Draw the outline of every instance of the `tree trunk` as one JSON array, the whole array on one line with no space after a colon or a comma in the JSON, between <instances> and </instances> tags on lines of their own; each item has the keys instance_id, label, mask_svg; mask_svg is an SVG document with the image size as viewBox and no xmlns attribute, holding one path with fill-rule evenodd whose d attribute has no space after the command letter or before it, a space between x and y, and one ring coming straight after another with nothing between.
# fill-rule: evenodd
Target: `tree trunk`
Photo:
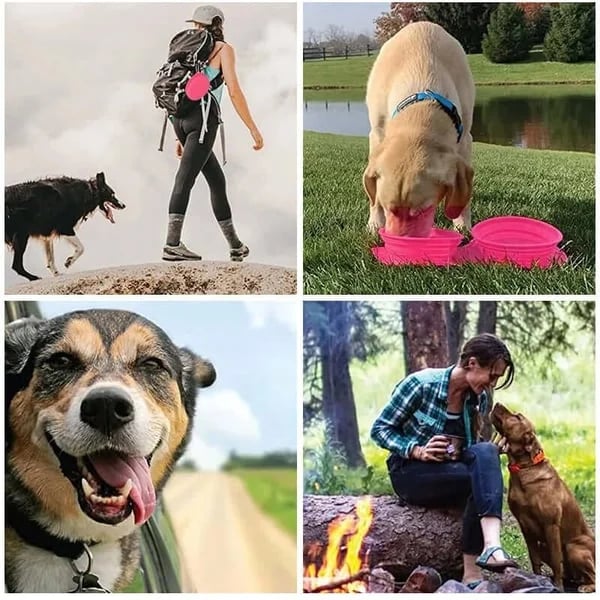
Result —
<instances>
[{"instance_id":1,"label":"tree trunk","mask_svg":"<svg viewBox=\"0 0 600 600\"><path fill-rule=\"evenodd\" d=\"M464 332L469 304L465 301L455 301L453 302L444 302L446 322L447 323L448 339L449 360L452 365L458 363L461 349L464 342Z\"/></svg>"},{"instance_id":2,"label":"tree trunk","mask_svg":"<svg viewBox=\"0 0 600 600\"><path fill-rule=\"evenodd\" d=\"M479 313L477 325L477 334L486 333L496 334L497 314L497 301L479 301Z\"/></svg>"},{"instance_id":3,"label":"tree trunk","mask_svg":"<svg viewBox=\"0 0 600 600\"><path fill-rule=\"evenodd\" d=\"M408 368L407 373L411 373L427 367L445 367L449 365L448 339L443 302L432 302L409 301L404 303L403 323L406 334L405 354L408 358Z\"/></svg>"},{"instance_id":4,"label":"tree trunk","mask_svg":"<svg viewBox=\"0 0 600 600\"><path fill-rule=\"evenodd\" d=\"M327 318L327 330L323 337L321 346L323 405L323 411L327 426L328 440L334 448L342 449L349 467L360 467L365 465L359 437L355 403L349 369L350 349L351 306L346 302L322 302Z\"/></svg>"},{"instance_id":5,"label":"tree trunk","mask_svg":"<svg viewBox=\"0 0 600 600\"><path fill-rule=\"evenodd\" d=\"M372 523L362 545L361 554L369 552L368 562L370 568L381 566L393 573L398 580L405 580L415 568L422 565L436 569L444 578L460 578L462 571L461 537L462 533L462 510L439 510L403 505L396 496L371 497L373 516ZM328 541L328 524L338 516L353 514L358 497L350 496L304 496L303 515L304 566L316 560L318 568Z\"/></svg>"}]
</instances>

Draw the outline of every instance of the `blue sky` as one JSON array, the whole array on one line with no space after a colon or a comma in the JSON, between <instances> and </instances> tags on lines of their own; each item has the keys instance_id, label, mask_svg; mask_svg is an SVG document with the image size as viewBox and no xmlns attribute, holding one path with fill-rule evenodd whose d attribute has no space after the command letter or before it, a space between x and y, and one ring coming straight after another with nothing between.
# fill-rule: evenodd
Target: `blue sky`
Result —
<instances>
[{"instance_id":1,"label":"blue sky","mask_svg":"<svg viewBox=\"0 0 600 600\"><path fill-rule=\"evenodd\" d=\"M217 380L212 387L199 391L194 432L186 456L194 459L199 466L206 469L217 468L233 448L237 453L258 454L274 450L296 450L297 441L296 352L296 336L298 307L294 300L283 299L267 301L246 301L140 300L39 301L43 315L49 317L84 308L116 308L135 312L153 321L165 331L177 345L187 347L213 362L217 371Z\"/></svg>"},{"instance_id":2,"label":"blue sky","mask_svg":"<svg viewBox=\"0 0 600 600\"><path fill-rule=\"evenodd\" d=\"M339 26L351 33L373 35L374 31L373 20L382 13L390 11L390 3L367 2L357 3L317 3L305 2L303 14L303 29L305 34L308 29L312 29L318 32L325 31L330 24Z\"/></svg>"}]
</instances>

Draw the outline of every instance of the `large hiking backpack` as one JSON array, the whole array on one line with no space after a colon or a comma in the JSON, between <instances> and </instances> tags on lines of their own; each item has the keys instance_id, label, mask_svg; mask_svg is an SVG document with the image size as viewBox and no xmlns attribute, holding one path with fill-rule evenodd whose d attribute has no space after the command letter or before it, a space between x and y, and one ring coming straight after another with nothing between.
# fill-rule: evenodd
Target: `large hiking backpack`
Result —
<instances>
[{"instance_id":1,"label":"large hiking backpack","mask_svg":"<svg viewBox=\"0 0 600 600\"><path fill-rule=\"evenodd\" d=\"M188 29L177 34L170 42L167 62L158 70L156 79L152 88L155 98L156 106L164 109L169 116L180 117L184 116L197 103L188 99L185 93L185 87L187 82L195 73L200 71L206 66L215 46L215 42L211 33L206 30ZM210 89L214 90L223 83L222 75L220 74L211 81Z\"/></svg>"}]
</instances>

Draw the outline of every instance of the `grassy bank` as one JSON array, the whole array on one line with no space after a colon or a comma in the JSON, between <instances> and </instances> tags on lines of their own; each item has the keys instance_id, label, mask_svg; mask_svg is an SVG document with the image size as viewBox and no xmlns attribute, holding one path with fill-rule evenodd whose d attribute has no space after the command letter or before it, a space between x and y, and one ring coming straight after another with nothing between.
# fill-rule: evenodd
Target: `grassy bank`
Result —
<instances>
[{"instance_id":1,"label":"grassy bank","mask_svg":"<svg viewBox=\"0 0 600 600\"><path fill-rule=\"evenodd\" d=\"M492 216L521 215L544 220L559 228L563 234L563 246L570 259L566 265L546 270L535 269L528 271L505 265L465 265L448 268L428 267L387 267L376 262L369 249L379 241L367 233L368 202L362 187L362 174L366 164L368 149L366 138L306 132L304 139L304 290L309 294L594 294L595 237L594 231L594 155L584 153L529 150L474 143L475 185L473 199L473 224ZM438 214L437 225L449 227L451 222Z\"/></svg>"},{"instance_id":2,"label":"grassy bank","mask_svg":"<svg viewBox=\"0 0 600 600\"><path fill-rule=\"evenodd\" d=\"M531 51L529 61L507 64L493 64L482 54L467 55L469 63L476 85L519 85L569 83L574 84L591 83L595 82L595 62L571 64L545 61L541 50ZM336 88L365 88L368 75L375 57L362 56L345 59L337 59L321 61L304 61L304 88Z\"/></svg>"},{"instance_id":3,"label":"grassy bank","mask_svg":"<svg viewBox=\"0 0 600 600\"><path fill-rule=\"evenodd\" d=\"M240 478L244 483L249 493L258 507L280 525L282 529L294 536L296 535L296 517L297 511L296 490L297 486L295 469L238 469L230 473L235 476Z\"/></svg>"}]
</instances>

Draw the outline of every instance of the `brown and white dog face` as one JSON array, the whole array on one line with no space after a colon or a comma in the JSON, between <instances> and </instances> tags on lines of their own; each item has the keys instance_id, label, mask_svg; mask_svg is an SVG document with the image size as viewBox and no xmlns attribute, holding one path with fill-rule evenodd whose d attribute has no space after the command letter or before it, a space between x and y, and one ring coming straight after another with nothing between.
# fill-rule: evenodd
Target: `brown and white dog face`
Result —
<instances>
[{"instance_id":1,"label":"brown and white dog face","mask_svg":"<svg viewBox=\"0 0 600 600\"><path fill-rule=\"evenodd\" d=\"M490 415L490 419L492 424L496 429L506 440L509 446L508 455L517 458L532 454L533 450L538 450L540 446L538 442L533 424L525 417L520 413L513 413L500 403L495 403Z\"/></svg>"},{"instance_id":2,"label":"brown and white dog face","mask_svg":"<svg viewBox=\"0 0 600 600\"><path fill-rule=\"evenodd\" d=\"M216 377L214 367L188 350L177 348L160 328L135 313L112 310L91 310L71 313L49 320L26 319L10 324L6 331L6 451L7 491L21 504L31 503L30 515L55 533L73 539L117 539L149 518L155 506L156 494L185 447L192 423L197 388L211 385Z\"/></svg>"}]
</instances>

